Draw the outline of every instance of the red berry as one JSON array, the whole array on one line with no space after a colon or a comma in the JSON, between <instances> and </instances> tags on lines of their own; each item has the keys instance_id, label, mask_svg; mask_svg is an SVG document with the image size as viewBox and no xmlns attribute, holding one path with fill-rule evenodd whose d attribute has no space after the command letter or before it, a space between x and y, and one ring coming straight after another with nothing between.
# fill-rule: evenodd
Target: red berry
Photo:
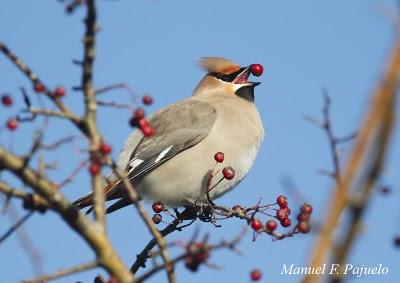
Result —
<instances>
[{"instance_id":1,"label":"red berry","mask_svg":"<svg viewBox=\"0 0 400 283\"><path fill-rule=\"evenodd\" d=\"M309 204L305 203L301 208L301 212L305 214L311 215L313 211L313 207Z\"/></svg>"},{"instance_id":2,"label":"red berry","mask_svg":"<svg viewBox=\"0 0 400 283\"><path fill-rule=\"evenodd\" d=\"M253 230L257 231L261 229L263 225L262 225L261 221L257 219L253 219L251 222L251 226Z\"/></svg>"},{"instance_id":3,"label":"red berry","mask_svg":"<svg viewBox=\"0 0 400 283\"><path fill-rule=\"evenodd\" d=\"M38 82L34 84L34 90L35 92L40 93L44 91L45 89L43 85L40 83Z\"/></svg>"},{"instance_id":4,"label":"red berry","mask_svg":"<svg viewBox=\"0 0 400 283\"><path fill-rule=\"evenodd\" d=\"M142 132L145 137L149 137L153 136L154 132L154 129L153 128L149 126L146 126L141 128Z\"/></svg>"},{"instance_id":5,"label":"red berry","mask_svg":"<svg viewBox=\"0 0 400 283\"><path fill-rule=\"evenodd\" d=\"M196 243L192 243L186 247L186 251L188 255L188 256L185 257L185 265L189 270L193 271L197 271L199 265L207 260L209 256L209 251L208 247L204 244L200 242L194 242Z\"/></svg>"},{"instance_id":6,"label":"red berry","mask_svg":"<svg viewBox=\"0 0 400 283\"><path fill-rule=\"evenodd\" d=\"M142 118L138 120L137 123L139 127L140 128L142 129L146 127L149 127L149 122L146 120L148 119Z\"/></svg>"},{"instance_id":7,"label":"red berry","mask_svg":"<svg viewBox=\"0 0 400 283\"><path fill-rule=\"evenodd\" d=\"M286 197L282 195L278 196L276 201L278 205L282 208L286 208L288 205L287 197Z\"/></svg>"},{"instance_id":8,"label":"red berry","mask_svg":"<svg viewBox=\"0 0 400 283\"><path fill-rule=\"evenodd\" d=\"M257 281L261 280L262 276L262 274L260 270L256 269L255 269L251 271L250 276L251 280L253 281Z\"/></svg>"},{"instance_id":9,"label":"red berry","mask_svg":"<svg viewBox=\"0 0 400 283\"><path fill-rule=\"evenodd\" d=\"M162 220L162 216L161 215L157 213L158 214L154 214L152 218L152 219L155 224L159 224Z\"/></svg>"},{"instance_id":10,"label":"red berry","mask_svg":"<svg viewBox=\"0 0 400 283\"><path fill-rule=\"evenodd\" d=\"M159 213L163 211L165 208L164 204L162 202L158 201L154 203L153 202L152 208L155 213Z\"/></svg>"},{"instance_id":11,"label":"red berry","mask_svg":"<svg viewBox=\"0 0 400 283\"><path fill-rule=\"evenodd\" d=\"M260 64L252 64L250 67L250 68L252 75L257 76L261 76L263 73L263 66Z\"/></svg>"},{"instance_id":12,"label":"red berry","mask_svg":"<svg viewBox=\"0 0 400 283\"><path fill-rule=\"evenodd\" d=\"M228 167L223 168L222 173L225 179L229 180L233 179L235 175L235 171L232 167L228 166Z\"/></svg>"},{"instance_id":13,"label":"red berry","mask_svg":"<svg viewBox=\"0 0 400 283\"><path fill-rule=\"evenodd\" d=\"M109 283L118 283L117 279L113 277L112 277L106 282Z\"/></svg>"},{"instance_id":14,"label":"red berry","mask_svg":"<svg viewBox=\"0 0 400 283\"><path fill-rule=\"evenodd\" d=\"M12 100L11 96L7 95L3 95L1 99L3 105L6 106L11 106L13 104L13 100Z\"/></svg>"},{"instance_id":15,"label":"red berry","mask_svg":"<svg viewBox=\"0 0 400 283\"><path fill-rule=\"evenodd\" d=\"M311 227L309 223L310 222L302 221L298 224L298 228L297 226L299 232L302 233L308 233L310 231Z\"/></svg>"},{"instance_id":16,"label":"red berry","mask_svg":"<svg viewBox=\"0 0 400 283\"><path fill-rule=\"evenodd\" d=\"M94 163L91 163L89 167L89 171L91 175L96 175L100 173L101 169L101 165L98 163L92 162Z\"/></svg>"},{"instance_id":17,"label":"red berry","mask_svg":"<svg viewBox=\"0 0 400 283\"><path fill-rule=\"evenodd\" d=\"M273 232L277 227L277 222L275 220L271 219L272 220L267 221L266 225L266 229L270 232Z\"/></svg>"},{"instance_id":18,"label":"red berry","mask_svg":"<svg viewBox=\"0 0 400 283\"><path fill-rule=\"evenodd\" d=\"M224 161L224 153L222 152L217 152L216 154L215 152L214 158L216 162L221 163Z\"/></svg>"},{"instance_id":19,"label":"red berry","mask_svg":"<svg viewBox=\"0 0 400 283\"><path fill-rule=\"evenodd\" d=\"M7 122L7 128L11 131L15 131L17 129L18 125L18 121L14 118L10 118Z\"/></svg>"},{"instance_id":20,"label":"red berry","mask_svg":"<svg viewBox=\"0 0 400 283\"><path fill-rule=\"evenodd\" d=\"M298 213L297 220L300 222L308 222L310 218L310 215L309 214L301 213L299 215Z\"/></svg>"},{"instance_id":21,"label":"red berry","mask_svg":"<svg viewBox=\"0 0 400 283\"><path fill-rule=\"evenodd\" d=\"M193 244L192 245L191 250L192 248L195 252L196 250L195 258L197 262L205 262L209 256L209 251L205 244L204 244L201 242L197 242Z\"/></svg>"},{"instance_id":22,"label":"red berry","mask_svg":"<svg viewBox=\"0 0 400 283\"><path fill-rule=\"evenodd\" d=\"M142 98L142 102L146 105L151 105L153 102L153 98L149 95L144 95Z\"/></svg>"},{"instance_id":23,"label":"red berry","mask_svg":"<svg viewBox=\"0 0 400 283\"><path fill-rule=\"evenodd\" d=\"M110 154L112 151L112 147L109 145L105 143L104 143L100 145L100 152L104 155Z\"/></svg>"},{"instance_id":24,"label":"red berry","mask_svg":"<svg viewBox=\"0 0 400 283\"><path fill-rule=\"evenodd\" d=\"M283 227L287 227L291 226L291 220L288 218L286 218L281 221L280 222Z\"/></svg>"},{"instance_id":25,"label":"red berry","mask_svg":"<svg viewBox=\"0 0 400 283\"><path fill-rule=\"evenodd\" d=\"M276 218L280 221L282 221L288 217L287 211L286 210L281 208L282 209L277 210L276 213Z\"/></svg>"},{"instance_id":26,"label":"red berry","mask_svg":"<svg viewBox=\"0 0 400 283\"><path fill-rule=\"evenodd\" d=\"M287 216L290 216L291 212L290 208L288 207L284 207L286 208L281 208L286 212Z\"/></svg>"},{"instance_id":27,"label":"red berry","mask_svg":"<svg viewBox=\"0 0 400 283\"><path fill-rule=\"evenodd\" d=\"M134 118L139 119L137 120L144 118L145 116L145 111L141 108L136 108L133 114L134 116Z\"/></svg>"},{"instance_id":28,"label":"red berry","mask_svg":"<svg viewBox=\"0 0 400 283\"><path fill-rule=\"evenodd\" d=\"M54 96L58 98L61 97L63 97L64 96L66 92L64 87L59 86L55 89L54 94Z\"/></svg>"}]
</instances>

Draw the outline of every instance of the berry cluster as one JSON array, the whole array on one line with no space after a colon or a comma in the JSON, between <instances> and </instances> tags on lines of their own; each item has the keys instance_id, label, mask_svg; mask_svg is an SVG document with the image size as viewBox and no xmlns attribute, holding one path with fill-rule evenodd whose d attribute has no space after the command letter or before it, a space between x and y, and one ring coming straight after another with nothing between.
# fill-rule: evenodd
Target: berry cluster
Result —
<instances>
[{"instance_id":1,"label":"berry cluster","mask_svg":"<svg viewBox=\"0 0 400 283\"><path fill-rule=\"evenodd\" d=\"M265 225L258 219L253 216L249 224L253 230L257 233L265 232L272 235L278 239L284 237L278 234L274 234L274 232L278 227L278 222L275 220L278 220L281 226L285 228L292 226L292 220L290 219L291 211L288 205L288 201L286 197L282 195L277 197L275 205L276 205L280 208L275 209L275 213L274 218L276 219L271 219L266 222ZM313 210L312 206L309 204L303 204L297 217L297 223L294 229L289 235L296 233L308 233L311 227L309 221L310 223L310 216ZM233 211L237 210L237 205L231 209Z\"/></svg>"},{"instance_id":2,"label":"berry cluster","mask_svg":"<svg viewBox=\"0 0 400 283\"><path fill-rule=\"evenodd\" d=\"M11 131L15 131L18 127L18 121L16 118L12 117L13 118L9 118L6 123L6 128ZM1 101L2 105L6 107L10 107L13 105L13 101L12 97L8 94L3 94L1 97Z\"/></svg>"},{"instance_id":3,"label":"berry cluster","mask_svg":"<svg viewBox=\"0 0 400 283\"><path fill-rule=\"evenodd\" d=\"M224 167L222 171L223 177L228 180L232 180L235 176L235 170L230 166L226 166L228 167ZM225 158L225 156L223 152L216 152L214 156L214 160L215 160L217 164L223 162Z\"/></svg>"},{"instance_id":4,"label":"berry cluster","mask_svg":"<svg viewBox=\"0 0 400 283\"><path fill-rule=\"evenodd\" d=\"M89 165L88 169L89 173L93 176L98 174L101 172L102 166L106 163L106 159L108 155L112 152L112 148L109 144L105 143L103 143L99 146L98 153L99 154L95 154L91 159L90 165Z\"/></svg>"},{"instance_id":5,"label":"berry cluster","mask_svg":"<svg viewBox=\"0 0 400 283\"><path fill-rule=\"evenodd\" d=\"M162 215L160 213L167 209L166 208L164 204L162 202L158 201L152 204L152 210L153 210L155 214L153 215L152 219L155 224L157 224L161 223L162 219Z\"/></svg>"},{"instance_id":6,"label":"berry cluster","mask_svg":"<svg viewBox=\"0 0 400 283\"><path fill-rule=\"evenodd\" d=\"M191 243L186 246L186 252L187 256L184 258L185 264L186 267L190 270L194 272L198 270L199 267L202 263L206 262L210 255L209 250L206 243L201 242L193 242L195 243Z\"/></svg>"},{"instance_id":7,"label":"berry cluster","mask_svg":"<svg viewBox=\"0 0 400 283\"><path fill-rule=\"evenodd\" d=\"M152 128L149 122L145 117L145 111L141 108L139 107L134 110L133 115L129 122L132 127L138 127L146 138L150 137L154 135L154 128ZM153 99L150 95L146 95L142 97L142 100L143 104L147 105L151 105L153 103Z\"/></svg>"}]
</instances>

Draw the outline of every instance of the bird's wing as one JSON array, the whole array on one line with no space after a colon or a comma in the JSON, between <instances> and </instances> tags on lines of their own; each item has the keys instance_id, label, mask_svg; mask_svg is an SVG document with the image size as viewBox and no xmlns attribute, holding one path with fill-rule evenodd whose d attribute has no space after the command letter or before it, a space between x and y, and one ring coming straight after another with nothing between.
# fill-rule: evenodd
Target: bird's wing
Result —
<instances>
[{"instance_id":1,"label":"bird's wing","mask_svg":"<svg viewBox=\"0 0 400 283\"><path fill-rule=\"evenodd\" d=\"M155 130L154 134L151 138L147 138L140 134L139 143L137 134L132 134L126 143L119 158L124 161L118 164L126 164L125 170L131 182L145 175L176 155L185 150L197 144L207 136L215 122L217 114L215 109L212 105L197 98L191 97L160 110L150 117L149 121L150 125ZM122 185L120 179L107 186L105 193L106 200L120 198ZM91 194L83 198L79 199L74 203L79 207L84 207L92 204ZM132 146L129 150L130 143Z\"/></svg>"},{"instance_id":2,"label":"bird's wing","mask_svg":"<svg viewBox=\"0 0 400 283\"><path fill-rule=\"evenodd\" d=\"M130 180L133 181L153 170L165 162L181 152L197 144L207 136L213 125L216 119L216 110L211 104L194 98L189 98L165 108L157 112L150 118L149 122L155 131L154 135L150 138L143 137L130 155L129 161L125 169ZM109 190L106 194L106 198L112 196L115 190Z\"/></svg>"}]
</instances>

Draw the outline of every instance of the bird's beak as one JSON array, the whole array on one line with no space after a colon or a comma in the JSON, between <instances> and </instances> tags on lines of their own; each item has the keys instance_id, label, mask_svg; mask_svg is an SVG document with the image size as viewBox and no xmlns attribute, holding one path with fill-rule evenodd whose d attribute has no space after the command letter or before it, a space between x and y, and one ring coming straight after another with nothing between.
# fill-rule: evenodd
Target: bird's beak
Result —
<instances>
[{"instance_id":1,"label":"bird's beak","mask_svg":"<svg viewBox=\"0 0 400 283\"><path fill-rule=\"evenodd\" d=\"M243 86L252 86L254 87L262 83L258 82L254 82L248 81L248 79L251 73L251 66L247 66L249 67L245 67L241 68L243 69L236 77L232 82L232 83L237 84Z\"/></svg>"}]
</instances>

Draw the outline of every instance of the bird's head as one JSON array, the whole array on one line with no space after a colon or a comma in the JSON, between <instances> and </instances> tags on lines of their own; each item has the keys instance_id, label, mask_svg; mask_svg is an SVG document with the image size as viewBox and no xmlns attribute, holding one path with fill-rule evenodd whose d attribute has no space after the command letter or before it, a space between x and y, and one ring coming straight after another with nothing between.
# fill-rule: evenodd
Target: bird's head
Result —
<instances>
[{"instance_id":1,"label":"bird's head","mask_svg":"<svg viewBox=\"0 0 400 283\"><path fill-rule=\"evenodd\" d=\"M263 67L259 64L253 64L246 67L243 67L229 60L218 57L205 57L200 62L201 67L207 71L207 73L197 86L193 93L194 96L203 96L219 94L220 95L236 95L252 102L254 101L254 88L261 83L255 82L248 81L250 74L257 76L261 75L263 71Z\"/></svg>"}]
</instances>

